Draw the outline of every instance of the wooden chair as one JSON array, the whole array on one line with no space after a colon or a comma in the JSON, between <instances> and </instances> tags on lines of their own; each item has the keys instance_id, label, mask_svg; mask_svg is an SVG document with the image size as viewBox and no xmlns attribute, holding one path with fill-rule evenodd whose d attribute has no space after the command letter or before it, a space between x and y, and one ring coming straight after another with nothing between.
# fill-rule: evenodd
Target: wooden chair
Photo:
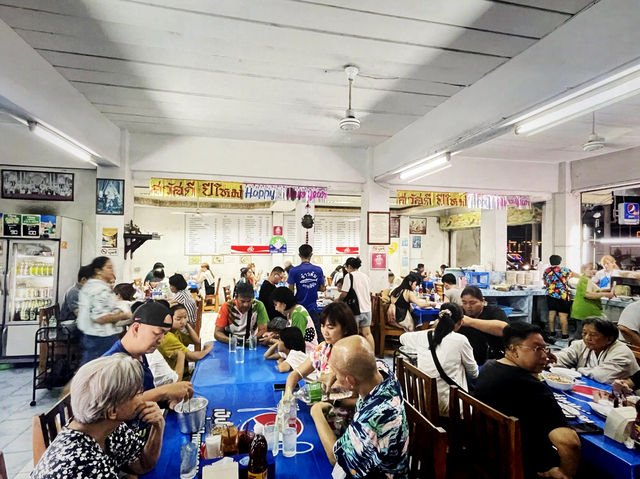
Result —
<instances>
[{"instance_id":1,"label":"wooden chair","mask_svg":"<svg viewBox=\"0 0 640 479\"><path fill-rule=\"evenodd\" d=\"M70 395L67 394L47 412L43 414L33 416L32 440L33 458L34 465L36 465L47 448L55 438L60 430L72 419L73 415L71 405Z\"/></svg>"},{"instance_id":2,"label":"wooden chair","mask_svg":"<svg viewBox=\"0 0 640 479\"><path fill-rule=\"evenodd\" d=\"M640 365L640 347L631 344L627 344L627 346L631 349L638 364Z\"/></svg>"},{"instance_id":3,"label":"wooden chair","mask_svg":"<svg viewBox=\"0 0 640 479\"><path fill-rule=\"evenodd\" d=\"M401 386L403 396L406 402L417 409L418 412L423 415L430 421L435 424L439 424L440 420L438 400L437 383L436 378L431 377L411 364L399 355L396 359L396 375Z\"/></svg>"},{"instance_id":4,"label":"wooden chair","mask_svg":"<svg viewBox=\"0 0 640 479\"><path fill-rule=\"evenodd\" d=\"M6 470L6 466L3 454L0 450L0 479L8 479L8 475Z\"/></svg>"},{"instance_id":5,"label":"wooden chair","mask_svg":"<svg viewBox=\"0 0 640 479\"><path fill-rule=\"evenodd\" d=\"M227 302L232 299L231 296L231 287L229 286L224 286L223 290L224 292L224 301Z\"/></svg>"},{"instance_id":6,"label":"wooden chair","mask_svg":"<svg viewBox=\"0 0 640 479\"><path fill-rule=\"evenodd\" d=\"M394 350L393 348L386 348L385 342L387 337L398 337L405 332L402 328L392 326L387 323L386 316L388 305L386 305L381 301L379 302L378 321L378 340L376 353L380 358L385 354L393 354Z\"/></svg>"},{"instance_id":7,"label":"wooden chair","mask_svg":"<svg viewBox=\"0 0 640 479\"><path fill-rule=\"evenodd\" d=\"M435 426L414 407L405 400L405 410L409 433L409 446L408 450L409 462L409 479L445 479L447 471L447 456L448 450L447 433L443 428Z\"/></svg>"},{"instance_id":8,"label":"wooden chair","mask_svg":"<svg viewBox=\"0 0 640 479\"><path fill-rule=\"evenodd\" d=\"M204 302L204 311L210 311L219 312L219 293L221 278L218 278L217 283L214 294L209 295L205 295Z\"/></svg>"},{"instance_id":9,"label":"wooden chair","mask_svg":"<svg viewBox=\"0 0 640 479\"><path fill-rule=\"evenodd\" d=\"M449 411L450 425L448 429L450 449L449 465L450 469L455 468L457 472L467 473L470 478L483 478L524 479L520 424L517 418L507 416L453 386L450 389L450 407ZM461 477L458 473L452 477Z\"/></svg>"},{"instance_id":10,"label":"wooden chair","mask_svg":"<svg viewBox=\"0 0 640 479\"><path fill-rule=\"evenodd\" d=\"M197 309L196 312L196 321L194 329L199 336L200 334L202 323L202 319L204 307L204 300L199 297L196 300ZM195 344L195 350L198 351L202 348L200 344Z\"/></svg>"}]
</instances>

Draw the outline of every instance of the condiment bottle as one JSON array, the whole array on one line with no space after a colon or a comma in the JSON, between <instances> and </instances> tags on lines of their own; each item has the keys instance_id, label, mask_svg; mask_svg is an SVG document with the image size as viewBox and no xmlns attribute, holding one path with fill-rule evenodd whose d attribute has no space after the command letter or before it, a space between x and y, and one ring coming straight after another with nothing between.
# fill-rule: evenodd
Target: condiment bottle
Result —
<instances>
[{"instance_id":1,"label":"condiment bottle","mask_svg":"<svg viewBox=\"0 0 640 479\"><path fill-rule=\"evenodd\" d=\"M267 471L268 467L267 462L267 442L265 437L261 434L256 434L254 439L251 444L250 448L248 470L248 479L267 479Z\"/></svg>"}]
</instances>

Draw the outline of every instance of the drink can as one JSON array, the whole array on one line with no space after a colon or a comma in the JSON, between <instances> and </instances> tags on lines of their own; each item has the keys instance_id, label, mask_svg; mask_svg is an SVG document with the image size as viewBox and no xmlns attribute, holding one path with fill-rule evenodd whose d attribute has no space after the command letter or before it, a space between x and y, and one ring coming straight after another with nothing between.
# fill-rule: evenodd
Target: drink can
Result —
<instances>
[{"instance_id":1,"label":"drink can","mask_svg":"<svg viewBox=\"0 0 640 479\"><path fill-rule=\"evenodd\" d=\"M321 401L323 392L322 389L322 382L312 382L308 384L308 388L310 400L313 403Z\"/></svg>"}]
</instances>

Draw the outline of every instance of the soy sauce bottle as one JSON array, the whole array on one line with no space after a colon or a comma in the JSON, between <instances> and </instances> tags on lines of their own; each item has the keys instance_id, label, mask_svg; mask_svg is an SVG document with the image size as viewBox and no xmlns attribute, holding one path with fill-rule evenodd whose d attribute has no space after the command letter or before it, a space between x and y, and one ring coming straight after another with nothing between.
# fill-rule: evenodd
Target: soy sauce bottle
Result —
<instances>
[{"instance_id":1,"label":"soy sauce bottle","mask_svg":"<svg viewBox=\"0 0 640 479\"><path fill-rule=\"evenodd\" d=\"M248 479L267 479L267 442L265 436L261 434L256 434L250 446L248 470Z\"/></svg>"}]
</instances>

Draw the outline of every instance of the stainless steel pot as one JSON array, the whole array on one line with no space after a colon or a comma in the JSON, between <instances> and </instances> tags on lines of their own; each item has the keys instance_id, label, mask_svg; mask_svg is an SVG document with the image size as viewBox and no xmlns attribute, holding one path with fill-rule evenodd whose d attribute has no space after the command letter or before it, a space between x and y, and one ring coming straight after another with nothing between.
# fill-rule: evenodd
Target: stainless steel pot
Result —
<instances>
[{"instance_id":1,"label":"stainless steel pot","mask_svg":"<svg viewBox=\"0 0 640 479\"><path fill-rule=\"evenodd\" d=\"M189 434L197 432L204 426L208 401L205 397L194 397L186 401L183 401L177 404L174 409L177 414L180 431L185 434Z\"/></svg>"}]
</instances>

